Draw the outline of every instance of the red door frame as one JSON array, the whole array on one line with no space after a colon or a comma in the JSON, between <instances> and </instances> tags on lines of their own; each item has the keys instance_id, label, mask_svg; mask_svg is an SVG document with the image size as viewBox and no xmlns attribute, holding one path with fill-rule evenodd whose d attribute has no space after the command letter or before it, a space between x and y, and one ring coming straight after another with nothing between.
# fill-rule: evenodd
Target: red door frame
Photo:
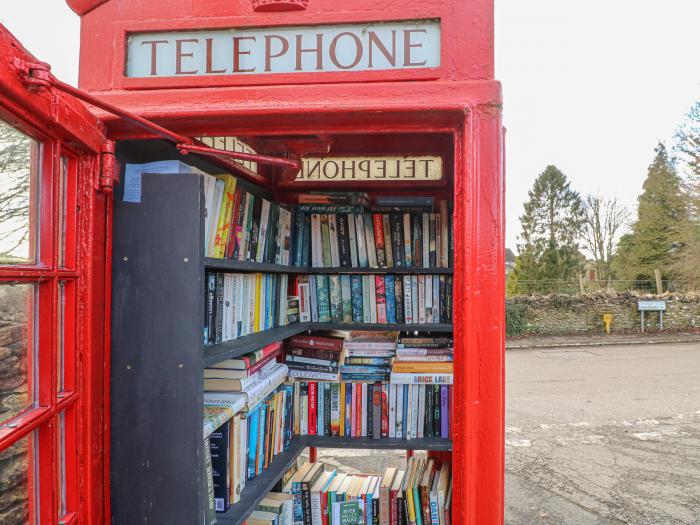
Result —
<instances>
[{"instance_id":1,"label":"red door frame","mask_svg":"<svg viewBox=\"0 0 700 525\"><path fill-rule=\"evenodd\" d=\"M42 145L38 231L40 251L36 264L0 267L0 282L39 282L38 343L38 396L37 403L0 427L0 451L36 429L39 446L38 464L33 465L39 483L33 515L40 509L38 523L56 524L59 509L60 445L58 427L60 414L65 413L66 489L68 513L63 516L61 523L103 523L105 490L102 452L106 425L104 406L104 368L105 356L107 219L110 214L109 199L97 192L100 147L105 138L103 125L81 104L63 94L31 91L21 80L22 76L16 67L17 61L36 61L4 27L0 24L0 118L39 141ZM59 320L65 350L63 388L60 392L57 378L59 334ZM59 264L59 224L66 224L64 264ZM65 304L69 306L62 314L59 305L59 284L65 282ZM62 174L66 179L65 194L59 187ZM59 201L66 194L64 219Z\"/></svg>"}]
</instances>

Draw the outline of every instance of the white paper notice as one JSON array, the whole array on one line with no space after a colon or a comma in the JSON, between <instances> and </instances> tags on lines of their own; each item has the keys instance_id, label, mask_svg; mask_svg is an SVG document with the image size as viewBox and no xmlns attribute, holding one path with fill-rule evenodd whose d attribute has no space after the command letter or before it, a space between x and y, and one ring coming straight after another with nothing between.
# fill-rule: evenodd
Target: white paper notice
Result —
<instances>
[{"instance_id":1,"label":"white paper notice","mask_svg":"<svg viewBox=\"0 0 700 525\"><path fill-rule=\"evenodd\" d=\"M195 168L177 160L167 160L141 164L127 164L125 169L123 202L141 203L142 195L142 175L145 173L192 173L200 171Z\"/></svg>"}]
</instances>

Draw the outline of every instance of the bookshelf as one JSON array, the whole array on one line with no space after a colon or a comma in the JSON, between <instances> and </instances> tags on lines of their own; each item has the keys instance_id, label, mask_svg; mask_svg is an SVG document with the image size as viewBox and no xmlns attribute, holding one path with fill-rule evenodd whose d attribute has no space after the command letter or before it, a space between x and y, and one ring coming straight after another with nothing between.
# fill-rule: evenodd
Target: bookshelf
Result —
<instances>
[{"instance_id":1,"label":"bookshelf","mask_svg":"<svg viewBox=\"0 0 700 525\"><path fill-rule=\"evenodd\" d=\"M280 326L221 343L205 346L203 338L206 271L242 273L301 274L453 275L453 268L312 268L208 258L203 256L204 194L201 176L189 174L151 174L142 176L141 203L124 203L117 194L114 211L111 382L111 474L114 480L130 479L129 483L112 483L112 522L116 525L148 522L201 524L204 490L202 447L203 369L225 359L238 357L267 345L308 331L337 330L452 332L452 324L300 323ZM293 436L289 448L275 457L267 469L245 485L240 501L223 514L217 514L218 524L241 525L306 447L324 448L452 451L452 440L440 438L407 439ZM162 146L134 148L126 142L120 153L120 162L146 162L163 158ZM266 191L244 183L246 191L271 199ZM177 157L170 151L168 158Z\"/></svg>"}]
</instances>

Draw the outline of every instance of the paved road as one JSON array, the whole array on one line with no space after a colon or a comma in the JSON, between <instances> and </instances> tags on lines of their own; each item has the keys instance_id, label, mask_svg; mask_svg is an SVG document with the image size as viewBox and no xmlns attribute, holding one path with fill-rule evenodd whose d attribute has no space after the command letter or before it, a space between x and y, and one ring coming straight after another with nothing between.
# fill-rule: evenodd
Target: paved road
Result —
<instances>
[{"instance_id":1,"label":"paved road","mask_svg":"<svg viewBox=\"0 0 700 525\"><path fill-rule=\"evenodd\" d=\"M700 343L633 346L612 346L581 349L514 350L507 352L506 521L508 525L555 524L578 525L618 525L700 524Z\"/></svg>"}]
</instances>

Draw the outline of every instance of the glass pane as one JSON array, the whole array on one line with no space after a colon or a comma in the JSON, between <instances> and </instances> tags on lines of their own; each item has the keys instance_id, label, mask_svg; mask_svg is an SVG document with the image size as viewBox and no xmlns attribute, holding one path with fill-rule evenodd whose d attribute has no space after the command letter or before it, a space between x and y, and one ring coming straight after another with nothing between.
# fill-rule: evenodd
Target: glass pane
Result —
<instances>
[{"instance_id":1,"label":"glass pane","mask_svg":"<svg viewBox=\"0 0 700 525\"><path fill-rule=\"evenodd\" d=\"M63 392L65 385L64 380L65 376L64 369L64 355L65 343L64 339L65 333L65 281L59 281L58 300L58 340L57 363L56 369L57 371L57 386L58 392Z\"/></svg>"},{"instance_id":2,"label":"glass pane","mask_svg":"<svg viewBox=\"0 0 700 525\"><path fill-rule=\"evenodd\" d=\"M36 183L39 155L37 142L6 123L0 120L0 264L25 264L34 262L37 231L36 209L37 199Z\"/></svg>"},{"instance_id":3,"label":"glass pane","mask_svg":"<svg viewBox=\"0 0 700 525\"><path fill-rule=\"evenodd\" d=\"M35 285L30 283L23 284L0 284L0 425L34 403L34 359L35 338L34 331Z\"/></svg>"},{"instance_id":4,"label":"glass pane","mask_svg":"<svg viewBox=\"0 0 700 525\"><path fill-rule=\"evenodd\" d=\"M59 218L59 230L58 265L62 268L65 264L65 248L66 226L67 200L68 159L65 157L61 157L59 168L59 207L60 205L58 220Z\"/></svg>"},{"instance_id":5,"label":"glass pane","mask_svg":"<svg viewBox=\"0 0 700 525\"><path fill-rule=\"evenodd\" d=\"M32 473L35 455L35 446L36 440L34 435L30 434L0 453L0 522L4 525L24 525L30 523L30 499L34 498L35 490Z\"/></svg>"},{"instance_id":6,"label":"glass pane","mask_svg":"<svg viewBox=\"0 0 700 525\"><path fill-rule=\"evenodd\" d=\"M66 452L65 429L65 414L63 411L59 416L59 449L58 453L59 457L59 470L58 481L59 485L58 489L59 499L59 507L58 518L62 517L66 512Z\"/></svg>"}]
</instances>

